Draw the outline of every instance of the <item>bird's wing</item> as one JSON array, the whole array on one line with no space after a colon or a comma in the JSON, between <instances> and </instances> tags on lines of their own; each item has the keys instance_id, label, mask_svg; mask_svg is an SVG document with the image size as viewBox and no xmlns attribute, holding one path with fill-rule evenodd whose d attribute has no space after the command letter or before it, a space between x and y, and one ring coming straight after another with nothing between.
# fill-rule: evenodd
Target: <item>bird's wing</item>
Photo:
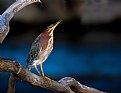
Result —
<instances>
[{"instance_id":1,"label":"bird's wing","mask_svg":"<svg viewBox=\"0 0 121 93\"><path fill-rule=\"evenodd\" d=\"M28 64L32 65L33 62L41 51L42 50L41 45L39 42L39 38L37 38L32 44L32 46L29 53L27 60L27 66Z\"/></svg>"}]
</instances>

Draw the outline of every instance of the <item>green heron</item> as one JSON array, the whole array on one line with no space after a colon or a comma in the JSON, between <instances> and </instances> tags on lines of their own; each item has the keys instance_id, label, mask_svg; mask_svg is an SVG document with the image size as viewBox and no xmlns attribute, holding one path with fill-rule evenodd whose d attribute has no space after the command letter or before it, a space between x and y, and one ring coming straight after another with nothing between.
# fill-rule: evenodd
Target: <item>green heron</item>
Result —
<instances>
[{"instance_id":1,"label":"green heron","mask_svg":"<svg viewBox=\"0 0 121 93\"><path fill-rule=\"evenodd\" d=\"M32 67L34 67L38 73L40 75L41 75L38 69L37 70L37 65L41 65L40 66L42 73L43 78L44 76L44 72L42 67L42 63L45 62L45 61L48 57L53 49L53 32L56 27L61 21L61 20L57 22L56 23L49 26L48 26L46 30L38 36L32 44L28 57L26 63L27 61L27 66L28 70L31 70Z\"/></svg>"}]
</instances>

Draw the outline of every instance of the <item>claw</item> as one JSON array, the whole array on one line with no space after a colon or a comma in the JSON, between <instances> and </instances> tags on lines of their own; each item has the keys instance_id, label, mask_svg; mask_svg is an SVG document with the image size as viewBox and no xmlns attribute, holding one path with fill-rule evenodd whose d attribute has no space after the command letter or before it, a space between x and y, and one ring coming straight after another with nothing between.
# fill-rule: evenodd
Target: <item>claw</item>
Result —
<instances>
[{"instance_id":1,"label":"claw","mask_svg":"<svg viewBox=\"0 0 121 93\"><path fill-rule=\"evenodd\" d=\"M43 77L44 83L50 84L48 85L52 86L52 80L49 78L45 76Z\"/></svg>"}]
</instances>

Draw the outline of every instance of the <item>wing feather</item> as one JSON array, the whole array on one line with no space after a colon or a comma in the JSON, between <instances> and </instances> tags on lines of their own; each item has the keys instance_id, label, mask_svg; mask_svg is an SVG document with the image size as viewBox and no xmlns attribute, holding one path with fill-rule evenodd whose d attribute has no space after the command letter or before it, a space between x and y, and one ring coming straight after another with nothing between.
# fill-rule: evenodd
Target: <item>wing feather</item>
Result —
<instances>
[{"instance_id":1,"label":"wing feather","mask_svg":"<svg viewBox=\"0 0 121 93\"><path fill-rule=\"evenodd\" d=\"M41 46L39 42L39 38L37 38L32 44L32 46L29 53L27 60L27 65L32 65L34 60L36 59L38 55L41 51L42 50Z\"/></svg>"}]
</instances>

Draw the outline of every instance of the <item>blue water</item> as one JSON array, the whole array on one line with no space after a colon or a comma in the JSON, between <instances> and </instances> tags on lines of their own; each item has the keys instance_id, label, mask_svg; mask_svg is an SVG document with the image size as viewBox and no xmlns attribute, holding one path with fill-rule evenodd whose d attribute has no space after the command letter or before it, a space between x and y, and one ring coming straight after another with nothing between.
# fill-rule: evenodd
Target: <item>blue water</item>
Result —
<instances>
[{"instance_id":1,"label":"blue water","mask_svg":"<svg viewBox=\"0 0 121 93\"><path fill-rule=\"evenodd\" d=\"M110 47L104 48L104 47L99 49L91 48L80 47L79 49L75 49L79 51L74 51L73 48L69 48L69 46L62 46L56 45L58 46L55 46L51 54L48 59L44 62L43 66L44 70L45 71L47 75L49 75L53 77L55 77L59 75L79 75L94 73L98 73L108 75L112 75L117 76L121 75L121 69L120 71L121 61L121 47L117 47L117 48ZM28 57L29 47L24 46L20 46L16 48L8 48L11 46L0 46L0 57L12 59L19 61L25 68L26 63L27 55Z\"/></svg>"}]
</instances>

